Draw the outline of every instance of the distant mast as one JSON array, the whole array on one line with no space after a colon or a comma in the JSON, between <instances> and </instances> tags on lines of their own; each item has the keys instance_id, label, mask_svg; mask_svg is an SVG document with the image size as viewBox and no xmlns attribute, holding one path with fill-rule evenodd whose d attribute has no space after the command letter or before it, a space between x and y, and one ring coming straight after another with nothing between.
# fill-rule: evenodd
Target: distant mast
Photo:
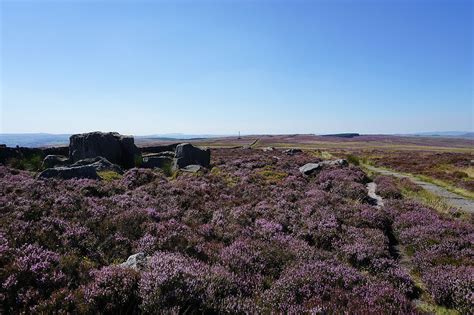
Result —
<instances>
[{"instance_id":1,"label":"distant mast","mask_svg":"<svg viewBox=\"0 0 474 315\"><path fill-rule=\"evenodd\" d=\"M240 132L239 130L238 135L238 139L241 139Z\"/></svg>"}]
</instances>

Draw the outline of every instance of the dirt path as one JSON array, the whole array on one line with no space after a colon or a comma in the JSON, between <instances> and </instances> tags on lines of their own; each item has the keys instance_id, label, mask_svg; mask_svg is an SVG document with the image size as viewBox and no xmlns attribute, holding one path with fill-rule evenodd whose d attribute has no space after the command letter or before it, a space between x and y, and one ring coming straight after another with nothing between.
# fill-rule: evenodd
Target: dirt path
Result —
<instances>
[{"instance_id":1,"label":"dirt path","mask_svg":"<svg viewBox=\"0 0 474 315\"><path fill-rule=\"evenodd\" d=\"M474 201L451 192L441 187L431 183L423 181L413 176L403 174L393 171L379 168L367 165L364 165L368 170L379 173L383 175L387 175L392 176L399 178L408 178L416 184L428 191L443 198L445 202L449 205L470 213L474 213Z\"/></svg>"}]
</instances>

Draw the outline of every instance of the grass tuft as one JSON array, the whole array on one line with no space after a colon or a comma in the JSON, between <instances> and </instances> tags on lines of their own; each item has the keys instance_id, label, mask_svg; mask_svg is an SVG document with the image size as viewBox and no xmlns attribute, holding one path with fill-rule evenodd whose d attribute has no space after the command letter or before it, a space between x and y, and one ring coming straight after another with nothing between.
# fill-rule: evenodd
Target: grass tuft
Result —
<instances>
[{"instance_id":1,"label":"grass tuft","mask_svg":"<svg viewBox=\"0 0 474 315\"><path fill-rule=\"evenodd\" d=\"M123 178L121 177L123 176L117 173L118 172L110 171L99 171L101 172L97 172L97 173L102 180L107 181L111 181L115 180Z\"/></svg>"},{"instance_id":2,"label":"grass tuft","mask_svg":"<svg viewBox=\"0 0 474 315\"><path fill-rule=\"evenodd\" d=\"M360 165L360 161L358 157L353 155L349 154L346 158L348 162L354 165L358 166Z\"/></svg>"},{"instance_id":3,"label":"grass tuft","mask_svg":"<svg viewBox=\"0 0 474 315\"><path fill-rule=\"evenodd\" d=\"M276 184L280 182L285 178L289 175L288 174L284 172L280 172L273 169L271 166L268 165L259 170L255 173L260 177L262 177L264 181L268 184Z\"/></svg>"}]
</instances>

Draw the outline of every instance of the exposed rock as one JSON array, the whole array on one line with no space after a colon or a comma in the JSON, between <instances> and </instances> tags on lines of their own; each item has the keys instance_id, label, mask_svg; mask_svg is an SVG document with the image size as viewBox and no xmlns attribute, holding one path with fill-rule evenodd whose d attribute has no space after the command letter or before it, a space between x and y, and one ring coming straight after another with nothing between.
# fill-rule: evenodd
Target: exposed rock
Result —
<instances>
[{"instance_id":1,"label":"exposed rock","mask_svg":"<svg viewBox=\"0 0 474 315\"><path fill-rule=\"evenodd\" d=\"M347 166L348 164L347 160L343 159L338 159L336 160L324 161L317 163L308 163L299 168L300 172L305 175L309 175L321 170L323 167L328 166Z\"/></svg>"},{"instance_id":2,"label":"exposed rock","mask_svg":"<svg viewBox=\"0 0 474 315\"><path fill-rule=\"evenodd\" d=\"M308 163L299 168L299 170L300 172L305 175L309 175L321 169L322 167L323 166L319 163Z\"/></svg>"},{"instance_id":3,"label":"exposed rock","mask_svg":"<svg viewBox=\"0 0 474 315\"><path fill-rule=\"evenodd\" d=\"M336 159L338 160L334 160L319 162L322 163L323 165L334 166L346 166L348 165L348 161L344 159Z\"/></svg>"},{"instance_id":4,"label":"exposed rock","mask_svg":"<svg viewBox=\"0 0 474 315\"><path fill-rule=\"evenodd\" d=\"M123 174L123 170L117 165L112 163L105 158L99 156L99 157L80 160L69 166L73 167L89 165L95 168L97 172L106 171L112 171L121 174Z\"/></svg>"},{"instance_id":5,"label":"exposed rock","mask_svg":"<svg viewBox=\"0 0 474 315\"><path fill-rule=\"evenodd\" d=\"M188 143L179 144L176 148L175 155L175 168L183 168L189 165L200 165L206 167L208 167L210 163L210 149L202 149L194 146Z\"/></svg>"},{"instance_id":6,"label":"exposed rock","mask_svg":"<svg viewBox=\"0 0 474 315\"><path fill-rule=\"evenodd\" d=\"M79 178L96 179L100 179L94 167L89 165L84 166L70 167L62 167L50 168L43 171L38 175L38 178L57 178L66 179Z\"/></svg>"},{"instance_id":7,"label":"exposed rock","mask_svg":"<svg viewBox=\"0 0 474 315\"><path fill-rule=\"evenodd\" d=\"M165 157L174 158L175 156L175 152L173 151L162 151L164 152L156 153L148 153L141 155L144 157L142 158L149 157Z\"/></svg>"},{"instance_id":8,"label":"exposed rock","mask_svg":"<svg viewBox=\"0 0 474 315\"><path fill-rule=\"evenodd\" d=\"M197 171L201 170L201 166L199 165L189 165L180 169L182 170L182 171L194 173L199 172Z\"/></svg>"},{"instance_id":9,"label":"exposed rock","mask_svg":"<svg viewBox=\"0 0 474 315\"><path fill-rule=\"evenodd\" d=\"M288 155L294 155L302 152L302 150L300 149L293 148L285 150L282 152Z\"/></svg>"},{"instance_id":10,"label":"exposed rock","mask_svg":"<svg viewBox=\"0 0 474 315\"><path fill-rule=\"evenodd\" d=\"M71 161L76 162L80 160L101 156L107 159L108 161L126 168L130 168L134 166L135 162L135 157L139 152L134 143L134 138L131 136L124 136L114 132L105 133L101 132L90 132L92 133L78 134L70 136L69 155Z\"/></svg>"},{"instance_id":11,"label":"exposed rock","mask_svg":"<svg viewBox=\"0 0 474 315\"><path fill-rule=\"evenodd\" d=\"M263 148L264 153L265 152L269 152L274 151L274 148L272 147L267 147Z\"/></svg>"},{"instance_id":12,"label":"exposed rock","mask_svg":"<svg viewBox=\"0 0 474 315\"><path fill-rule=\"evenodd\" d=\"M148 259L143 252L142 252L135 254L128 257L127 261L123 262L119 266L127 268L131 268L137 270L142 270L146 267Z\"/></svg>"},{"instance_id":13,"label":"exposed rock","mask_svg":"<svg viewBox=\"0 0 474 315\"><path fill-rule=\"evenodd\" d=\"M60 155L47 155L43 160L42 167L45 169L52 168L58 166L62 166L68 164L69 160L68 161L68 157Z\"/></svg>"},{"instance_id":14,"label":"exposed rock","mask_svg":"<svg viewBox=\"0 0 474 315\"><path fill-rule=\"evenodd\" d=\"M173 160L172 158L165 156L147 156L143 158L143 163L142 161L141 167L146 168L161 168L168 164L171 164Z\"/></svg>"},{"instance_id":15,"label":"exposed rock","mask_svg":"<svg viewBox=\"0 0 474 315\"><path fill-rule=\"evenodd\" d=\"M140 151L143 153L156 153L169 152L173 152L173 154L175 150L177 145L179 145L179 143L173 143L173 144L154 146L144 146L140 148Z\"/></svg>"}]
</instances>

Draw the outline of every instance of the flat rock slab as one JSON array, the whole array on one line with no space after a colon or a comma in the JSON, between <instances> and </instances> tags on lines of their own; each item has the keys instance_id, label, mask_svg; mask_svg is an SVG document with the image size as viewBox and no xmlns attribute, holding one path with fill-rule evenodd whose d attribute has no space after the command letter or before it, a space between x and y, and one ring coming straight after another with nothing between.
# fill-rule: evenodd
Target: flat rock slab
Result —
<instances>
[{"instance_id":1,"label":"flat rock slab","mask_svg":"<svg viewBox=\"0 0 474 315\"><path fill-rule=\"evenodd\" d=\"M322 167L320 163L307 163L299 168L299 170L302 174L307 175L309 175L321 169Z\"/></svg>"},{"instance_id":2,"label":"flat rock slab","mask_svg":"<svg viewBox=\"0 0 474 315\"><path fill-rule=\"evenodd\" d=\"M376 204L377 207L380 208L384 206L383 198L379 195L376 192L377 187L376 183L372 182L371 182L367 184L368 194L368 196L374 200L375 200Z\"/></svg>"},{"instance_id":3,"label":"flat rock slab","mask_svg":"<svg viewBox=\"0 0 474 315\"><path fill-rule=\"evenodd\" d=\"M180 169L181 170L187 172L195 173L199 171L200 169L201 171L201 166L199 165L189 165Z\"/></svg>"},{"instance_id":4,"label":"flat rock slab","mask_svg":"<svg viewBox=\"0 0 474 315\"><path fill-rule=\"evenodd\" d=\"M444 199L447 204L451 206L462 210L470 213L474 213L474 201L451 192L441 187L431 183L423 181L413 176L403 174L393 171L379 168L371 166L364 166L370 170L379 173L383 175L393 176L399 178L407 178L416 184L420 186L426 190Z\"/></svg>"},{"instance_id":5,"label":"flat rock slab","mask_svg":"<svg viewBox=\"0 0 474 315\"><path fill-rule=\"evenodd\" d=\"M100 179L96 171L95 167L88 165L84 166L70 167L59 167L47 169L41 172L38 176L38 178L43 178L41 179L50 178L71 179L75 178L90 179Z\"/></svg>"},{"instance_id":6,"label":"flat rock slab","mask_svg":"<svg viewBox=\"0 0 474 315\"><path fill-rule=\"evenodd\" d=\"M336 160L324 161L317 163L308 163L299 168L299 170L302 174L306 175L310 175L316 172L321 170L323 167L330 166L347 166L348 164L347 160L342 159L338 159Z\"/></svg>"},{"instance_id":7,"label":"flat rock slab","mask_svg":"<svg viewBox=\"0 0 474 315\"><path fill-rule=\"evenodd\" d=\"M80 160L70 165L69 167L73 167L84 166L88 165L93 167L95 168L97 172L106 171L111 171L115 172L119 174L123 174L123 170L117 165L112 163L106 159L102 157L97 157L95 158L91 158Z\"/></svg>"}]
</instances>

